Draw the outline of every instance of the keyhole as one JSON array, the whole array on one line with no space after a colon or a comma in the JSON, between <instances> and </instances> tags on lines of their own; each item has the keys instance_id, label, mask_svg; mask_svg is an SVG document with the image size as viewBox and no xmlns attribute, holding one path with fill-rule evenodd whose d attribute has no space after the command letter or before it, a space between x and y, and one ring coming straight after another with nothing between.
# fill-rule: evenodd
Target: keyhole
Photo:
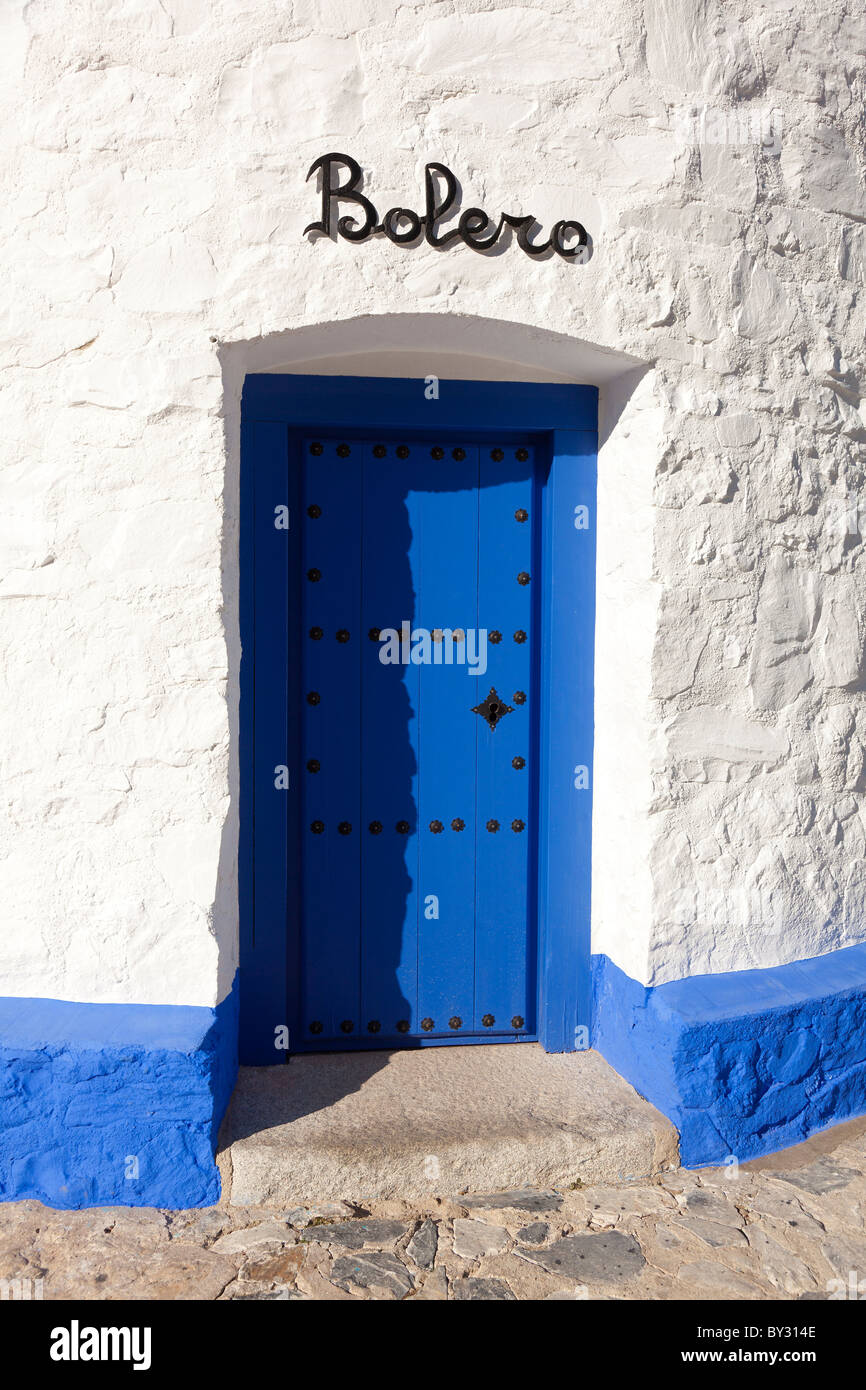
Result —
<instances>
[{"instance_id":1,"label":"keyhole","mask_svg":"<svg viewBox=\"0 0 866 1390\"><path fill-rule=\"evenodd\" d=\"M499 710L499 706L496 702L492 702L489 707L491 715L496 716Z\"/></svg>"}]
</instances>

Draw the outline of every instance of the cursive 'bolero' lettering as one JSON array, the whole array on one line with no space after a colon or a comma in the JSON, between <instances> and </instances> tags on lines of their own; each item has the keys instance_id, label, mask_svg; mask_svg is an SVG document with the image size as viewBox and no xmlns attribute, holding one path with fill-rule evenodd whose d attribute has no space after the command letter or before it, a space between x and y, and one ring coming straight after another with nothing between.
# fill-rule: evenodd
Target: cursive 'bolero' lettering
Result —
<instances>
[{"instance_id":1,"label":"cursive 'bolero' lettering","mask_svg":"<svg viewBox=\"0 0 866 1390\"><path fill-rule=\"evenodd\" d=\"M495 245L504 227L515 229L518 246L531 257L539 257L551 250L566 260L584 259L581 254L588 244L587 232L580 222L570 219L558 221L552 228L549 240L543 243L530 241L530 230L535 220L532 214L520 217L503 213L495 226L483 209L472 207L462 211L456 226L440 233L436 225L455 208L458 196L457 179L444 164L432 162L425 165L425 212L422 217L409 208L390 208L381 219L372 201L358 190L363 174L357 162L345 154L329 153L317 158L310 167L307 179L321 169L322 220L308 224L303 233L318 231L331 236L334 206L342 202L354 204L358 214L337 216L336 233L350 241L360 242L377 233L382 233L395 244L411 244L423 235L431 246L442 247L459 240L470 248L483 252ZM341 183L338 165L348 171L348 178ZM443 192L437 191L435 175L442 180Z\"/></svg>"}]
</instances>

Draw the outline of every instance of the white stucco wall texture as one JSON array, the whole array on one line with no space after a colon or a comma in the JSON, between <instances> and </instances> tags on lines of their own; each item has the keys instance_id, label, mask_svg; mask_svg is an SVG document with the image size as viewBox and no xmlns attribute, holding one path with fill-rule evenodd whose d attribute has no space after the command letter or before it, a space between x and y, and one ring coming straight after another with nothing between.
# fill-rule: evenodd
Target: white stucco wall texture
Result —
<instances>
[{"instance_id":1,"label":"white stucco wall texture","mask_svg":"<svg viewBox=\"0 0 866 1390\"><path fill-rule=\"evenodd\" d=\"M601 384L593 944L642 983L798 960L866 939L866 693L862 490L866 465L866 195L866 24L861 0L627 0L582 7L552 0L519 3L265 0L3 0L0 87L3 133L2 475L0 604L5 830L0 848L1 993L83 1000L213 1005L229 988L237 963L238 424L244 370L321 370L342 352L368 373L370 348L446 373L538 377ZM320 204L308 166L329 149L354 156L376 207L423 207L423 164L444 161L463 183L463 206L585 222L594 243L587 265L531 260L513 244L501 255L303 237Z\"/></svg>"}]
</instances>

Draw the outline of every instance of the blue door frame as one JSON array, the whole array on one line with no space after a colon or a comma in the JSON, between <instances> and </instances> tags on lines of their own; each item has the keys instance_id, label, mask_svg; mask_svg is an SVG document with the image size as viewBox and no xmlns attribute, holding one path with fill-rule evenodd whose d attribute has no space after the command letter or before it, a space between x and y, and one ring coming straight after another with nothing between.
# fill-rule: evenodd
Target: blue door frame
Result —
<instances>
[{"instance_id":1,"label":"blue door frame","mask_svg":"<svg viewBox=\"0 0 866 1390\"><path fill-rule=\"evenodd\" d=\"M298 1048L301 854L299 814L300 721L289 717L301 704L298 663L290 662L291 639L301 616L300 499L303 437L331 438L348 433L361 440L398 434L407 441L458 435L469 442L531 443L540 461L538 550L533 571L539 575L538 784L536 867L538 946L538 1039L549 1052L585 1047L590 1028L590 898L596 513L597 391L592 387L546 384L426 380L282 375L248 375L242 397L240 571L242 657L240 679L240 1059L247 1065L277 1064ZM357 1046L374 1049L376 1041L364 1037Z\"/></svg>"}]
</instances>

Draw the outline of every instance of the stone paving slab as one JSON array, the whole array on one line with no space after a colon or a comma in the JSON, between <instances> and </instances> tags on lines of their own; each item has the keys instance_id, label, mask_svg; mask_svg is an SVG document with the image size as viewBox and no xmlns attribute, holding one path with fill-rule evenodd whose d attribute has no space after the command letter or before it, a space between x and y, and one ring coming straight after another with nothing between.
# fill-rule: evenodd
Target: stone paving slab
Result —
<instances>
[{"instance_id":1,"label":"stone paving slab","mask_svg":"<svg viewBox=\"0 0 866 1390\"><path fill-rule=\"evenodd\" d=\"M636 1093L597 1053L546 1054L538 1044L523 1044L294 1057L286 1067L242 1068L221 1138L224 1188L235 1205L280 1205L349 1195L362 1201L404 1198L441 1190L489 1191L528 1183L543 1187L646 1177L678 1164L677 1135L670 1122Z\"/></svg>"},{"instance_id":2,"label":"stone paving slab","mask_svg":"<svg viewBox=\"0 0 866 1390\"><path fill-rule=\"evenodd\" d=\"M198 1211L111 1208L59 1213L32 1201L0 1205L0 1279L11 1296L96 1300L153 1299L298 1301L771 1300L847 1298L866 1295L866 1119L838 1127L806 1145L737 1169L671 1170L640 1181L476 1192L433 1192L411 1200L326 1200L281 1208L227 1204Z\"/></svg>"}]
</instances>

